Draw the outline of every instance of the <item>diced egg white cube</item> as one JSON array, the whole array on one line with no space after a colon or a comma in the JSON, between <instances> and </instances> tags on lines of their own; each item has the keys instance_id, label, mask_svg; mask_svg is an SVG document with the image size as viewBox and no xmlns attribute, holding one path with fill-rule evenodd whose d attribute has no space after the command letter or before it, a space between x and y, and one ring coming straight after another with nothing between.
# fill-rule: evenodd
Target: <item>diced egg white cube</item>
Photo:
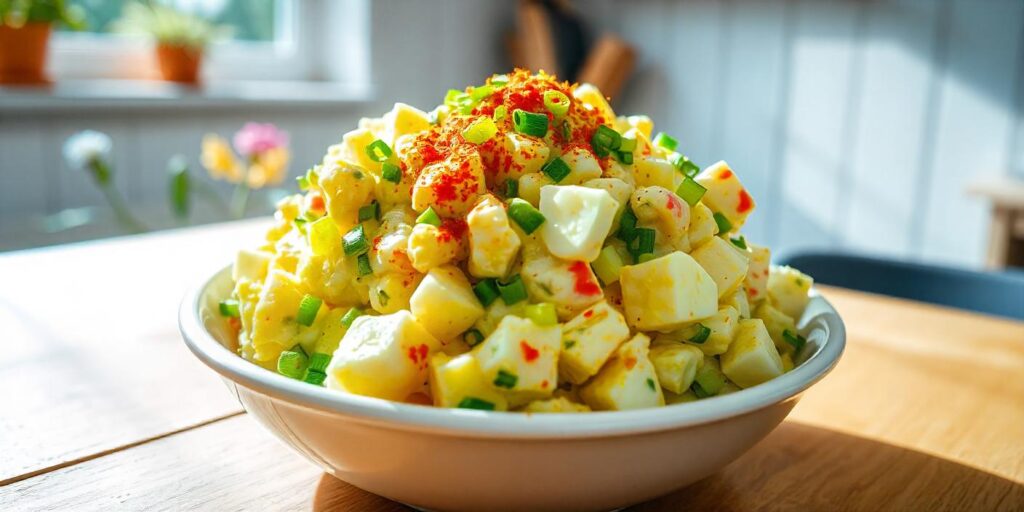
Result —
<instances>
[{"instance_id":1,"label":"diced egg white cube","mask_svg":"<svg viewBox=\"0 0 1024 512\"><path fill-rule=\"evenodd\" d=\"M623 341L629 337L629 328L621 314L603 301L587 309L564 324L562 332L562 350L559 360L559 367L563 377L575 384L581 384L598 372Z\"/></svg>"},{"instance_id":2,"label":"diced egg white cube","mask_svg":"<svg viewBox=\"0 0 1024 512\"><path fill-rule=\"evenodd\" d=\"M742 184L737 176L725 162L721 161L706 168L695 177L696 181L708 190L701 200L713 211L721 213L729 220L734 230L739 230L743 225L748 215L753 211L756 206L752 198Z\"/></svg>"},{"instance_id":3,"label":"diced egg white cube","mask_svg":"<svg viewBox=\"0 0 1024 512\"><path fill-rule=\"evenodd\" d=\"M430 387L435 405L439 407L456 408L467 398L481 400L494 404L494 410L504 411L508 409L508 401L501 392L491 385L482 371L476 358L467 353L452 358L442 353L435 353L430 361L430 372L429 377Z\"/></svg>"},{"instance_id":4,"label":"diced egg white cube","mask_svg":"<svg viewBox=\"0 0 1024 512\"><path fill-rule=\"evenodd\" d=\"M800 319L809 300L808 294L813 284L813 278L791 267L785 266L773 266L770 270L767 286L768 290L768 295L774 306L785 314L796 320Z\"/></svg>"},{"instance_id":5,"label":"diced egg white cube","mask_svg":"<svg viewBox=\"0 0 1024 512\"><path fill-rule=\"evenodd\" d=\"M412 314L421 325L436 338L443 341L452 339L460 335L472 326L484 313L484 309L475 295L467 278L456 266L444 266L435 268L428 272L413 293L409 303Z\"/></svg>"},{"instance_id":6,"label":"diced egg white cube","mask_svg":"<svg viewBox=\"0 0 1024 512\"><path fill-rule=\"evenodd\" d=\"M534 413L577 413L590 412L591 410L588 406L574 402L564 397L555 397L549 399L532 401L520 410L523 412Z\"/></svg>"},{"instance_id":7,"label":"diced egg white cube","mask_svg":"<svg viewBox=\"0 0 1024 512\"><path fill-rule=\"evenodd\" d=\"M510 179L517 179L526 174L538 173L549 158L550 148L543 140L510 131L505 134L505 149L511 159L508 166L504 171Z\"/></svg>"},{"instance_id":8,"label":"diced egg white cube","mask_svg":"<svg viewBox=\"0 0 1024 512\"><path fill-rule=\"evenodd\" d=\"M530 320L513 316L506 316L500 323L495 331L473 350L488 381L505 392L515 402L550 396L557 386L558 357L561 345L561 326L539 326Z\"/></svg>"},{"instance_id":9,"label":"diced egg white cube","mask_svg":"<svg viewBox=\"0 0 1024 512\"><path fill-rule=\"evenodd\" d=\"M390 147L394 148L396 139L404 135L417 133L429 129L430 125L429 117L427 113L409 105L402 103L396 103L391 111L383 115L384 133L384 140Z\"/></svg>"},{"instance_id":10,"label":"diced egg white cube","mask_svg":"<svg viewBox=\"0 0 1024 512\"><path fill-rule=\"evenodd\" d=\"M783 333L788 330L792 333L797 333L797 331L794 319L774 307L767 301L762 301L755 309L753 314L754 318L761 319L780 354L795 352L795 348L790 343L786 342Z\"/></svg>"},{"instance_id":11,"label":"diced egg white cube","mask_svg":"<svg viewBox=\"0 0 1024 512\"><path fill-rule=\"evenodd\" d=\"M580 396L593 410L624 410L664 406L664 399L655 369L649 358L649 350L650 338L639 332L630 340L621 345L614 356L594 378L580 389Z\"/></svg>"},{"instance_id":12,"label":"diced egg white cube","mask_svg":"<svg viewBox=\"0 0 1024 512\"><path fill-rule=\"evenodd\" d=\"M667 390L678 394L685 393L690 387L699 368L703 363L704 353L695 346L677 343L656 345L650 349L650 358L662 387Z\"/></svg>"},{"instance_id":13,"label":"diced egg white cube","mask_svg":"<svg viewBox=\"0 0 1024 512\"><path fill-rule=\"evenodd\" d=\"M710 329L710 333L704 343L692 343L706 355L710 356L719 355L726 352L734 338L737 326L740 319L738 311L730 306L724 306L713 315L700 321L699 324ZM690 343L687 338L692 337L695 330L693 325L688 328L681 330L684 334L683 341Z\"/></svg>"},{"instance_id":14,"label":"diced egg white cube","mask_svg":"<svg viewBox=\"0 0 1024 512\"><path fill-rule=\"evenodd\" d=\"M541 188L540 209L546 220L541 227L543 240L552 254L563 259L589 261L596 259L611 228L619 204L607 191L579 186L546 186Z\"/></svg>"},{"instance_id":15,"label":"diced egg white cube","mask_svg":"<svg viewBox=\"0 0 1024 512\"><path fill-rule=\"evenodd\" d=\"M728 351L721 356L721 370L732 382L743 388L748 388L780 376L783 372L782 360L763 322L759 319L740 320L737 330L736 336Z\"/></svg>"},{"instance_id":16,"label":"diced egg white cube","mask_svg":"<svg viewBox=\"0 0 1024 512\"><path fill-rule=\"evenodd\" d=\"M573 92L573 96L588 106L594 109L604 118L605 122L611 123L615 121L616 117L606 98L600 90L595 86L589 83L585 83L578 86Z\"/></svg>"},{"instance_id":17,"label":"diced egg white cube","mask_svg":"<svg viewBox=\"0 0 1024 512\"><path fill-rule=\"evenodd\" d=\"M718 294L714 280L693 258L682 252L675 252L646 262L623 267L620 276L620 283L627 322L635 329L647 331L651 330L666 331L677 329L688 323L712 316L717 312Z\"/></svg>"},{"instance_id":18,"label":"diced egg white cube","mask_svg":"<svg viewBox=\"0 0 1024 512\"><path fill-rule=\"evenodd\" d=\"M430 358L440 347L439 342L415 320L409 312L404 310L388 315L373 316L367 315L358 317L344 335L327 369L326 386L361 395L400 401L421 388L428 376L428 365Z\"/></svg>"},{"instance_id":19,"label":"diced egg white cube","mask_svg":"<svg viewBox=\"0 0 1024 512\"><path fill-rule=\"evenodd\" d=\"M294 344L292 340L299 332L299 325L296 318L301 301L304 296L301 285L292 274L279 270L272 270L264 283L253 316L252 345L256 360L268 362L276 361L281 351L286 350Z\"/></svg>"},{"instance_id":20,"label":"diced egg white cube","mask_svg":"<svg viewBox=\"0 0 1024 512\"><path fill-rule=\"evenodd\" d=\"M717 225L713 217L713 212L705 205L701 201L691 208L691 219L688 231L689 240L691 247L697 247L709 241L717 232Z\"/></svg>"},{"instance_id":21,"label":"diced egg white cube","mask_svg":"<svg viewBox=\"0 0 1024 512\"><path fill-rule=\"evenodd\" d=\"M269 264L274 254L265 251L253 250L242 250L237 253L235 263L232 270L232 279L237 282L242 279L247 279L253 281L262 281L266 277Z\"/></svg>"},{"instance_id":22,"label":"diced egg white cube","mask_svg":"<svg viewBox=\"0 0 1024 512\"><path fill-rule=\"evenodd\" d=\"M747 274L749 264L746 254L742 252L736 246L720 237L712 237L709 241L692 251L691 255L711 277L717 286L718 298L724 297L739 288Z\"/></svg>"},{"instance_id":23,"label":"diced egg white cube","mask_svg":"<svg viewBox=\"0 0 1024 512\"><path fill-rule=\"evenodd\" d=\"M751 309L745 289L742 287L732 293L720 299L720 308L726 306L730 306L737 310L740 318L751 318Z\"/></svg>"},{"instance_id":24,"label":"diced egg white cube","mask_svg":"<svg viewBox=\"0 0 1024 512\"><path fill-rule=\"evenodd\" d=\"M635 161L636 168L635 177L637 187L652 186L659 186L671 190L675 190L675 186L677 175L681 176L678 170L667 160L650 156L639 157Z\"/></svg>"},{"instance_id":25,"label":"diced egg white cube","mask_svg":"<svg viewBox=\"0 0 1024 512\"><path fill-rule=\"evenodd\" d=\"M585 149L579 147L575 147L562 154L560 158L567 164L572 172L559 183L563 185L580 185L587 181L599 178L603 172L599 163L591 152Z\"/></svg>"},{"instance_id":26,"label":"diced egg white cube","mask_svg":"<svg viewBox=\"0 0 1024 512\"><path fill-rule=\"evenodd\" d=\"M478 203L470 212L467 219L469 233L470 251L468 266L469 273L476 277L491 277L500 278L506 275L521 246L521 241L511 226L505 208L495 197L488 195Z\"/></svg>"},{"instance_id":27,"label":"diced egg white cube","mask_svg":"<svg viewBox=\"0 0 1024 512\"><path fill-rule=\"evenodd\" d=\"M769 276L770 256L770 248L747 242L749 250L748 257L749 262L747 274L744 285L749 301L757 302L767 297L767 285Z\"/></svg>"}]
</instances>

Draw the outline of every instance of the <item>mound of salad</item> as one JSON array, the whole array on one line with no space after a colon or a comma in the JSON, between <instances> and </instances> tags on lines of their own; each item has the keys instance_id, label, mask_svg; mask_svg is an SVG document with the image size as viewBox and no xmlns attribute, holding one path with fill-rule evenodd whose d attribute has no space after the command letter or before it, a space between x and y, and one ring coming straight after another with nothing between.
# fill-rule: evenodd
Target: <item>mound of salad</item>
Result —
<instances>
[{"instance_id":1,"label":"mound of salad","mask_svg":"<svg viewBox=\"0 0 1024 512\"><path fill-rule=\"evenodd\" d=\"M770 249L747 241L739 232L756 205L732 168L720 161L702 169L683 154L676 139L665 133L654 134L650 117L616 115L596 87L559 82L554 76L518 71L488 78L483 85L448 91L443 104L428 113L400 102L380 118L364 119L298 181L301 192L281 200L263 245L239 252L233 270L233 295L220 303L220 310L237 332L238 353L247 360L288 377L342 392L439 407L536 412L576 412L646 408L707 398L758 385L791 370L806 342L794 325L806 306L813 279L791 268L770 266Z\"/></svg>"}]
</instances>

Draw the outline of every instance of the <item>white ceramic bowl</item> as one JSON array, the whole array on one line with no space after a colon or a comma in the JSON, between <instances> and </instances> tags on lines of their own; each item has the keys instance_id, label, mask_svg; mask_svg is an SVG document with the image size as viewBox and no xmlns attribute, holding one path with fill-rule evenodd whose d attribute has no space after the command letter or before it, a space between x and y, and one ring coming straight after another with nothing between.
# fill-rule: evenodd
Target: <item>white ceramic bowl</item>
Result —
<instances>
[{"instance_id":1,"label":"white ceramic bowl","mask_svg":"<svg viewBox=\"0 0 1024 512\"><path fill-rule=\"evenodd\" d=\"M826 300L815 293L798 327L809 341L797 368L777 379L739 392L690 403L643 410L581 414L531 414L433 408L347 394L295 381L247 362L227 347L234 346L224 321L218 314L218 300L228 296L232 285L228 268L195 287L184 299L179 312L180 329L188 347L200 360L220 374L248 412L269 431L327 472L357 487L419 508L460 511L506 510L563 511L616 509L664 495L713 474L748 450L777 426L798 402L801 393L833 369L845 347L845 328L839 316Z\"/></svg>"}]
</instances>

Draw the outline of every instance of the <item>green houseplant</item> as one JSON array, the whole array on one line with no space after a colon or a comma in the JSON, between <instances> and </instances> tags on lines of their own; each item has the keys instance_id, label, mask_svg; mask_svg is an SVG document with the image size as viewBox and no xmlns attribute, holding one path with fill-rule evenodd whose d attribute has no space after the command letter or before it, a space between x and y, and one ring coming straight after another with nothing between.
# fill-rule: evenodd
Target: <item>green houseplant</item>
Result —
<instances>
[{"instance_id":1,"label":"green houseplant","mask_svg":"<svg viewBox=\"0 0 1024 512\"><path fill-rule=\"evenodd\" d=\"M122 18L117 23L116 28L122 32L147 35L156 42L156 54L161 74L165 80L189 84L198 83L199 73L205 50L209 43L225 33L225 29L216 25L205 19L160 3L146 1L126 5Z\"/></svg>"},{"instance_id":2,"label":"green houseplant","mask_svg":"<svg viewBox=\"0 0 1024 512\"><path fill-rule=\"evenodd\" d=\"M59 23L76 30L84 28L83 17L79 11L68 6L64 0L0 0L0 84L44 84L49 82L45 72L45 66L49 40L53 25Z\"/></svg>"}]
</instances>

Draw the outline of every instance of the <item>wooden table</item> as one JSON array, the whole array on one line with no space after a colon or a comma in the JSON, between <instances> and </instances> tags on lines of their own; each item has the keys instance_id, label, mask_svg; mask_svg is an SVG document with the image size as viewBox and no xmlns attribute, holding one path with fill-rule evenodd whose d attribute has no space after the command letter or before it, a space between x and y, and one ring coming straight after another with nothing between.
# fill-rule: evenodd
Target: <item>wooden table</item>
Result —
<instances>
[{"instance_id":1,"label":"wooden table","mask_svg":"<svg viewBox=\"0 0 1024 512\"><path fill-rule=\"evenodd\" d=\"M213 373L192 357L181 342L176 327L176 306L189 284L228 261L237 246L253 245L267 221L252 221L152 235L0 255L0 509L121 510L153 509L260 510L398 510L404 507L362 491L326 475L284 447L249 419ZM750 452L713 477L637 509L802 510L1024 510L1024 324L932 306L830 288L823 291L844 316L850 336L846 354L834 372L808 393L787 421Z\"/></svg>"}]
</instances>

